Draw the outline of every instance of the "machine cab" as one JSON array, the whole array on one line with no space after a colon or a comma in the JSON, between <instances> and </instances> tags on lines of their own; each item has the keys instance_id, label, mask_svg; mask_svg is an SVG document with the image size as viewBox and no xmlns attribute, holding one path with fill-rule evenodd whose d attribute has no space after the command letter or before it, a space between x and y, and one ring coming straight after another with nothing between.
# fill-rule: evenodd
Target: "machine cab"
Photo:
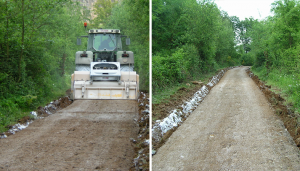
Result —
<instances>
[{"instance_id":1,"label":"machine cab","mask_svg":"<svg viewBox=\"0 0 300 171\"><path fill-rule=\"evenodd\" d=\"M122 46L120 30L114 29L91 29L93 30L89 30L88 41L87 50L90 51L96 52L111 51L122 51Z\"/></svg>"}]
</instances>

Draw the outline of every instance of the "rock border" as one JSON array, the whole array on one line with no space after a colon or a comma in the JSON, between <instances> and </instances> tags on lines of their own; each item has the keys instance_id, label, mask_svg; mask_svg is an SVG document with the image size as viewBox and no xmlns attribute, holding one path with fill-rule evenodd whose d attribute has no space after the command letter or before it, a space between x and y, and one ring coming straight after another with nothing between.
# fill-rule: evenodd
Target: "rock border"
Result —
<instances>
[{"instance_id":1,"label":"rock border","mask_svg":"<svg viewBox=\"0 0 300 171\"><path fill-rule=\"evenodd\" d=\"M134 165L131 171L135 170L138 171L148 171L149 169L149 147L150 143L149 138L149 129L150 111L149 101L150 103L149 94L147 93L141 92L140 96L138 100L138 109L139 107L138 114L138 119L134 121L139 127L139 131L137 137L133 138L130 139L136 153L136 158L133 159L133 163Z\"/></svg>"},{"instance_id":2,"label":"rock border","mask_svg":"<svg viewBox=\"0 0 300 171\"><path fill-rule=\"evenodd\" d=\"M216 85L228 70L234 68L239 67L241 66L236 66L234 67L229 67L221 70L217 75L213 76L207 84L202 86L190 99L190 100L179 106L175 109L169 112L170 113L167 117L162 120L156 120L155 124L152 127L152 155L155 155L157 151L167 140L176 130L187 118L196 108L204 99L209 93L212 88Z\"/></svg>"},{"instance_id":3,"label":"rock border","mask_svg":"<svg viewBox=\"0 0 300 171\"><path fill-rule=\"evenodd\" d=\"M70 100L68 96L58 99L51 102L44 107L40 106L41 107L38 107L36 111L32 111L30 112L30 116L26 116L19 120L17 124L8 126L9 128L9 130L0 134L0 139L5 138L6 138L11 135L13 135L22 130L26 128L32 123L33 123L35 119L41 119L55 113L59 110L64 108L72 104L72 100Z\"/></svg>"}]
</instances>

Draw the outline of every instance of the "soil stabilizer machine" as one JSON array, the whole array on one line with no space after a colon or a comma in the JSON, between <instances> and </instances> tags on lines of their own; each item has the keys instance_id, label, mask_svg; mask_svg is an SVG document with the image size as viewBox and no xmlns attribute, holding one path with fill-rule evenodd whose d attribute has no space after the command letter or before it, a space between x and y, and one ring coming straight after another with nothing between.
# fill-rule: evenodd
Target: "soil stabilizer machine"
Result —
<instances>
[{"instance_id":1,"label":"soil stabilizer machine","mask_svg":"<svg viewBox=\"0 0 300 171\"><path fill-rule=\"evenodd\" d=\"M72 74L71 90L72 93L71 98L75 100L78 99L137 99L139 95L139 75L133 70L134 62L134 55L132 51L128 51L122 50L122 43L121 38L126 36L121 35L120 29L92 29L88 31L88 36L80 36L88 38L87 49L86 51L80 51L76 52L75 61L76 68L74 74ZM126 37L126 45L130 45L130 39ZM77 44L81 46L81 39L77 38Z\"/></svg>"}]
</instances>

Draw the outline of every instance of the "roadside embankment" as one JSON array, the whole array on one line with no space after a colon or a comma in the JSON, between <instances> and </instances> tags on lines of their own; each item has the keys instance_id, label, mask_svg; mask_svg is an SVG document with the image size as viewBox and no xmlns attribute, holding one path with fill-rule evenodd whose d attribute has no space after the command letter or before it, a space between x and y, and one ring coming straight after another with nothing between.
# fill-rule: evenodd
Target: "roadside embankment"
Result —
<instances>
[{"instance_id":1,"label":"roadside embankment","mask_svg":"<svg viewBox=\"0 0 300 171\"><path fill-rule=\"evenodd\" d=\"M249 67L246 71L250 78L255 82L258 87L264 94L268 101L272 106L276 114L280 117L288 131L293 138L293 139L298 147L299 149L300 147L300 116L294 112L291 108L291 106L286 105L285 102L286 101L281 95L277 93L277 94L271 90L271 85L267 85L251 72Z\"/></svg>"}]
</instances>

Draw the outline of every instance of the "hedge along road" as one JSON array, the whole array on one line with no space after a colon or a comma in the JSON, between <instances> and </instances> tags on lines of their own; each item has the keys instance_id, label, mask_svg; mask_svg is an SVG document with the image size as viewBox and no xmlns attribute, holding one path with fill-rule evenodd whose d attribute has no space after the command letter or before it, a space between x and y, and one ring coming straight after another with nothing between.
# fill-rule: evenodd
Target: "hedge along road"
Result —
<instances>
[{"instance_id":1,"label":"hedge along road","mask_svg":"<svg viewBox=\"0 0 300 171\"><path fill-rule=\"evenodd\" d=\"M133 147L130 142L130 138L137 136L138 127L134 120L138 115L137 101L131 100L77 100L69 106L48 117L34 121L29 127L16 134L4 139L0 139L0 170L96 170L129 170L133 165L132 159L136 156Z\"/></svg>"},{"instance_id":2,"label":"hedge along road","mask_svg":"<svg viewBox=\"0 0 300 171\"><path fill-rule=\"evenodd\" d=\"M249 67L239 67L228 71L205 99L180 127L176 130L164 145L158 150L157 154L153 156L152 165L153 170L251 170L300 170L300 160L299 151L290 135L279 118L272 110L263 94L252 80L247 75L245 70Z\"/></svg>"}]
</instances>

